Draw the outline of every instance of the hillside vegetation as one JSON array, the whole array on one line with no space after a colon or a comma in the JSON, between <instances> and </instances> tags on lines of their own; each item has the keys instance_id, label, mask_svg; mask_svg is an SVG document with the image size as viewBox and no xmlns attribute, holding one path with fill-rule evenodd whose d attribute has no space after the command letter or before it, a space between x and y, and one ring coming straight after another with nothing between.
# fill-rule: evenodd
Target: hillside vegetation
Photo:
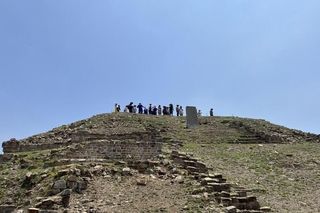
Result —
<instances>
[{"instance_id":1,"label":"hillside vegetation","mask_svg":"<svg viewBox=\"0 0 320 213\"><path fill-rule=\"evenodd\" d=\"M186 117L157 116L122 113L115 114L101 114L55 128L50 131L19 140L20 144L38 144L58 142L65 145L55 149L37 150L26 152L5 153L1 156L0 167L0 207L8 212L17 212L22 213L33 207L54 213L111 212L226 212L225 208L220 204L209 199L205 193L195 196L193 192L197 188L202 188L197 183L194 176L173 163L170 159L170 152L175 151L185 153L204 162L210 169L210 173L220 173L234 189L246 188L250 194L256 196L261 206L267 206L273 212L320 212L320 205L317 200L320 193L319 147L320 135L311 134L277 125L264 120L234 117L199 117L199 128L194 130L186 129ZM141 172L139 168L131 167L128 162L122 161L111 162L107 161L93 162L87 161L64 161L59 154L71 148L76 144L70 144L70 135L79 132L109 136L124 134L128 135L143 132L148 132L156 135L157 140L163 143L162 155L157 159L152 159L152 167L147 168ZM76 190L64 192L69 194L61 195L59 184L77 183ZM61 197L66 197L66 201L57 197L58 191Z\"/></svg>"}]
</instances>

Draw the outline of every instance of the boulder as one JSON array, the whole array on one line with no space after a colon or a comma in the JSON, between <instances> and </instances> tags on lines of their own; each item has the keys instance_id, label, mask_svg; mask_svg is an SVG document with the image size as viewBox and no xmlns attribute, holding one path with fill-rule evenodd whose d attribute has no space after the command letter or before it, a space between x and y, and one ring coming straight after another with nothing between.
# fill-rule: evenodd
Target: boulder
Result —
<instances>
[{"instance_id":1,"label":"boulder","mask_svg":"<svg viewBox=\"0 0 320 213\"><path fill-rule=\"evenodd\" d=\"M131 169L128 167L126 167L122 169L122 175L126 176L127 175L131 175Z\"/></svg>"},{"instance_id":2,"label":"boulder","mask_svg":"<svg viewBox=\"0 0 320 213\"><path fill-rule=\"evenodd\" d=\"M65 180L61 179L62 180L58 180L54 182L54 184L52 188L55 189L59 189L61 191L67 188L67 185Z\"/></svg>"},{"instance_id":3,"label":"boulder","mask_svg":"<svg viewBox=\"0 0 320 213\"><path fill-rule=\"evenodd\" d=\"M77 185L77 177L73 175L72 175L68 177L66 181L67 187L72 189L76 189Z\"/></svg>"},{"instance_id":4,"label":"boulder","mask_svg":"<svg viewBox=\"0 0 320 213\"><path fill-rule=\"evenodd\" d=\"M178 182L180 184L184 183L184 177L180 175L179 174L176 178L175 176L175 180L174 178L175 182Z\"/></svg>"},{"instance_id":5,"label":"boulder","mask_svg":"<svg viewBox=\"0 0 320 213\"><path fill-rule=\"evenodd\" d=\"M137 185L140 185L145 186L147 183L147 178L145 177L141 177L137 178Z\"/></svg>"},{"instance_id":6,"label":"boulder","mask_svg":"<svg viewBox=\"0 0 320 213\"><path fill-rule=\"evenodd\" d=\"M83 190L87 189L88 181L84 180L80 180L82 181L78 181L77 184L77 189L82 190Z\"/></svg>"}]
</instances>

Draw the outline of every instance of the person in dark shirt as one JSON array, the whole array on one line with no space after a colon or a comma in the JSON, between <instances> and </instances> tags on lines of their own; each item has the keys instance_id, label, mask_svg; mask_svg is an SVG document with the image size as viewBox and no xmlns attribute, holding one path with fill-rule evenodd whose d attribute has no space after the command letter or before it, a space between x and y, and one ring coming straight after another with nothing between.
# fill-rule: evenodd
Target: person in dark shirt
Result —
<instances>
[{"instance_id":1,"label":"person in dark shirt","mask_svg":"<svg viewBox=\"0 0 320 213\"><path fill-rule=\"evenodd\" d=\"M129 112L129 113L133 113L133 102L130 102L130 104L126 106Z\"/></svg>"},{"instance_id":2,"label":"person in dark shirt","mask_svg":"<svg viewBox=\"0 0 320 213\"><path fill-rule=\"evenodd\" d=\"M213 108L211 108L210 111L210 116L213 116Z\"/></svg>"},{"instance_id":3,"label":"person in dark shirt","mask_svg":"<svg viewBox=\"0 0 320 213\"><path fill-rule=\"evenodd\" d=\"M179 109L180 111L179 105L176 105L176 115L179 116Z\"/></svg>"},{"instance_id":4,"label":"person in dark shirt","mask_svg":"<svg viewBox=\"0 0 320 213\"><path fill-rule=\"evenodd\" d=\"M138 113L141 114L143 113L143 106L140 102L137 107L138 109Z\"/></svg>"},{"instance_id":5,"label":"person in dark shirt","mask_svg":"<svg viewBox=\"0 0 320 213\"><path fill-rule=\"evenodd\" d=\"M148 109L145 107L143 107L144 114L148 114Z\"/></svg>"},{"instance_id":6,"label":"person in dark shirt","mask_svg":"<svg viewBox=\"0 0 320 213\"><path fill-rule=\"evenodd\" d=\"M153 115L157 115L157 108L158 107L154 106L152 112Z\"/></svg>"},{"instance_id":7,"label":"person in dark shirt","mask_svg":"<svg viewBox=\"0 0 320 213\"><path fill-rule=\"evenodd\" d=\"M174 108L172 103L170 103L169 106L169 112L172 117L173 115Z\"/></svg>"},{"instance_id":8,"label":"person in dark shirt","mask_svg":"<svg viewBox=\"0 0 320 213\"><path fill-rule=\"evenodd\" d=\"M158 105L158 115L161 115L162 112L161 105Z\"/></svg>"},{"instance_id":9,"label":"person in dark shirt","mask_svg":"<svg viewBox=\"0 0 320 213\"><path fill-rule=\"evenodd\" d=\"M163 114L163 115L167 115L168 113L167 106L163 106L163 112L162 110Z\"/></svg>"}]
</instances>

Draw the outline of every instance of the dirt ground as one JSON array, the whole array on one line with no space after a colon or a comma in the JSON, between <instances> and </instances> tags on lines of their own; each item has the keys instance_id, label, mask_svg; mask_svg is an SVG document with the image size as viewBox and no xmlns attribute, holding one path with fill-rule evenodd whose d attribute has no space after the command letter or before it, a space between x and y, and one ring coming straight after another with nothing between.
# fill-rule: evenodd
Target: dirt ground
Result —
<instances>
[{"instance_id":1,"label":"dirt ground","mask_svg":"<svg viewBox=\"0 0 320 213\"><path fill-rule=\"evenodd\" d=\"M188 197L190 197L187 192L185 183L180 184L169 179L166 180L157 178L153 176L139 174L133 177L123 176L117 176L113 177L109 176L103 177L96 177L94 180L90 181L89 188L81 194L72 195L70 203L69 212L79 213L86 212L91 209L93 209L97 212L104 212L125 213L130 212L134 213L143 212L166 212L171 213L182 212L188 203ZM137 181L138 178L146 180L146 185L138 185Z\"/></svg>"}]
</instances>

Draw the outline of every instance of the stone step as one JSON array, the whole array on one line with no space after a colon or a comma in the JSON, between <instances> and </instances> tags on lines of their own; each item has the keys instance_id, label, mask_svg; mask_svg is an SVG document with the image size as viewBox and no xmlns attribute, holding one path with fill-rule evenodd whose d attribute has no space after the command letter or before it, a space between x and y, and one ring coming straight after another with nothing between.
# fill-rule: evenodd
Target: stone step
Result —
<instances>
[{"instance_id":1,"label":"stone step","mask_svg":"<svg viewBox=\"0 0 320 213\"><path fill-rule=\"evenodd\" d=\"M255 143L259 143L263 142L259 136L252 136L249 135L245 136L239 136L241 137L236 139L232 142L235 143L248 144Z\"/></svg>"}]
</instances>

